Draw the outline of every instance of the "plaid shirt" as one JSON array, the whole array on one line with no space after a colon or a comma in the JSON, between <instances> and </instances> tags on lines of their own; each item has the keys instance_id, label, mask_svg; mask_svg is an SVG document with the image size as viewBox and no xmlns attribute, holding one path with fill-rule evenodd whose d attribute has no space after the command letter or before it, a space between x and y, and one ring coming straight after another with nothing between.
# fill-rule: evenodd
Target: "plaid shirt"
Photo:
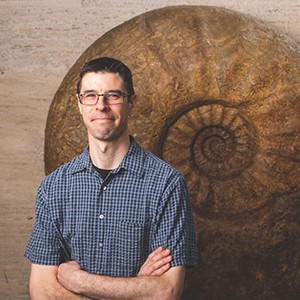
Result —
<instances>
[{"instance_id":1,"label":"plaid shirt","mask_svg":"<svg viewBox=\"0 0 300 300\"><path fill-rule=\"evenodd\" d=\"M56 265L67 259L76 260L85 271L96 274L127 277L136 275L149 254L159 246L170 248L173 258L171 265L197 266L197 247L190 203L188 199L188 191L183 177L173 168L152 154L144 150L132 139L131 147L118 168L111 172L104 181L93 167L89 154L89 148L70 162L62 166L45 178L38 189L36 209L36 220L34 228L28 243L25 255L33 264Z\"/></svg>"}]
</instances>

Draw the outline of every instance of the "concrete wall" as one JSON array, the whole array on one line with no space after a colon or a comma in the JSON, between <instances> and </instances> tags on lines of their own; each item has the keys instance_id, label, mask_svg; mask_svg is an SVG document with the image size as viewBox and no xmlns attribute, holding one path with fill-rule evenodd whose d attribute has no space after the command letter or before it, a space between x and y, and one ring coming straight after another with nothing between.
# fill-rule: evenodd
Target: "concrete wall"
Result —
<instances>
[{"instance_id":1,"label":"concrete wall","mask_svg":"<svg viewBox=\"0 0 300 300\"><path fill-rule=\"evenodd\" d=\"M48 109L54 94L65 74L85 49L99 37L112 28L135 16L156 8L173 5L204 5L221 6L258 17L282 34L287 34L300 45L300 4L298 0L254 0L250 1L236 0L197 0L131 0L125 1L119 0L0 0L0 95L1 99L0 120L1 153L0 158L1 165L0 200L0 264L1 268L0 299L28 299L28 278L30 265L23 256L24 249L34 221L34 209L36 188L44 175L43 156L44 131Z\"/></svg>"}]
</instances>

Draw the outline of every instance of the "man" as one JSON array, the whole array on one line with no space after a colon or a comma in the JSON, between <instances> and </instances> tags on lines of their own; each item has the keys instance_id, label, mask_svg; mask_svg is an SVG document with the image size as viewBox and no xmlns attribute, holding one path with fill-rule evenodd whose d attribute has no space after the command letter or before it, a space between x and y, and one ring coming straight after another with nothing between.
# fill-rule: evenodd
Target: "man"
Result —
<instances>
[{"instance_id":1,"label":"man","mask_svg":"<svg viewBox=\"0 0 300 300\"><path fill-rule=\"evenodd\" d=\"M179 299L182 291L186 267L194 267L197 262L197 250L194 225L185 181L177 171L161 160L141 148L128 132L128 117L134 106L136 99L130 70L121 62L112 58L100 58L88 62L81 70L77 88L78 106L87 130L89 145L83 153L45 178L38 190L36 209L36 222L27 247L25 255L32 263L30 279L30 294L32 299Z\"/></svg>"}]
</instances>

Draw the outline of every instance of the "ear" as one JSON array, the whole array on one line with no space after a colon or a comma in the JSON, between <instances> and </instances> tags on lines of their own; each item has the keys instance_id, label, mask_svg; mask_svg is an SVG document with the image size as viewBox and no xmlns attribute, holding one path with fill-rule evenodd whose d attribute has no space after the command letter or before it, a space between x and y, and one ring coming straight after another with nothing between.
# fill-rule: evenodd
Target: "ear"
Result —
<instances>
[{"instance_id":1,"label":"ear","mask_svg":"<svg viewBox=\"0 0 300 300\"><path fill-rule=\"evenodd\" d=\"M80 114L82 115L82 105L80 103L78 94L76 94L77 102Z\"/></svg>"},{"instance_id":2,"label":"ear","mask_svg":"<svg viewBox=\"0 0 300 300\"><path fill-rule=\"evenodd\" d=\"M136 103L137 99L137 95L135 94L131 96L129 100L128 98L129 108L129 114L131 114L132 110Z\"/></svg>"}]
</instances>

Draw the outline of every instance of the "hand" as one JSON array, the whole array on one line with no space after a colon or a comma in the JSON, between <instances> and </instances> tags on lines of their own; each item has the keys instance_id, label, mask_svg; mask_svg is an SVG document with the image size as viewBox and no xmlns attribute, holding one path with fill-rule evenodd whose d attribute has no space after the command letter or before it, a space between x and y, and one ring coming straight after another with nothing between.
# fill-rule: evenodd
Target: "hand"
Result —
<instances>
[{"instance_id":1,"label":"hand","mask_svg":"<svg viewBox=\"0 0 300 300\"><path fill-rule=\"evenodd\" d=\"M59 283L68 290L75 293L79 293L79 284L83 282L82 281L80 277L84 271L82 271L79 264L75 261L70 261L68 262L62 263L58 268L57 278Z\"/></svg>"},{"instance_id":2,"label":"hand","mask_svg":"<svg viewBox=\"0 0 300 300\"><path fill-rule=\"evenodd\" d=\"M163 247L158 247L155 251L150 254L147 259L142 266L137 276L154 275L159 276L163 274L170 269L170 263L172 259L171 253L169 249L163 249Z\"/></svg>"}]
</instances>

